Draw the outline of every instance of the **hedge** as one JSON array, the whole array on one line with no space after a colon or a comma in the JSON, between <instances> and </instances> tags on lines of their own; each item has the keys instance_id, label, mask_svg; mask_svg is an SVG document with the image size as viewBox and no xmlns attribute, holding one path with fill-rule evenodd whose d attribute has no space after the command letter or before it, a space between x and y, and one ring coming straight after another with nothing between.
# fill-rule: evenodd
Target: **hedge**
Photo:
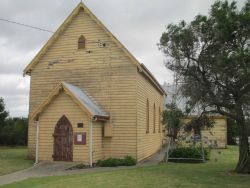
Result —
<instances>
[{"instance_id":1,"label":"hedge","mask_svg":"<svg viewBox=\"0 0 250 188\"><path fill-rule=\"evenodd\" d=\"M109 167L124 166L132 166L136 164L136 159L132 158L134 157L129 156L125 156L123 159L117 158L109 158L105 160L98 160L97 164L95 165L102 167Z\"/></svg>"},{"instance_id":2,"label":"hedge","mask_svg":"<svg viewBox=\"0 0 250 188\"><path fill-rule=\"evenodd\" d=\"M174 149L172 149L174 150L170 153L169 158L177 158L194 159L203 159L202 153L202 149L199 147L178 147ZM209 160L210 156L210 149L206 148L204 148L204 156L205 160Z\"/></svg>"}]
</instances>

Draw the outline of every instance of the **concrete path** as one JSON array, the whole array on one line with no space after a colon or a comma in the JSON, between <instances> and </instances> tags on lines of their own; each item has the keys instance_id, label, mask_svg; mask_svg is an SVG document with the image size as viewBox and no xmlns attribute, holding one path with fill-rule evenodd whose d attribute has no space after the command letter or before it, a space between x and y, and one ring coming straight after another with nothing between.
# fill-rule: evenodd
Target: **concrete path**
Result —
<instances>
[{"instance_id":1,"label":"concrete path","mask_svg":"<svg viewBox=\"0 0 250 188\"><path fill-rule=\"evenodd\" d=\"M141 166L150 165L154 165L158 164L162 162L164 158L166 150L166 146L163 147L163 148L153 155L138 163L138 166L143 165Z\"/></svg>"},{"instance_id":2,"label":"concrete path","mask_svg":"<svg viewBox=\"0 0 250 188\"><path fill-rule=\"evenodd\" d=\"M164 150L162 150L145 160L139 163L135 166L125 167L98 167L81 169L69 170L65 170L80 163L64 162L42 162L37 165L27 169L19 171L9 174L1 176L0 177L0 186L2 185L9 184L15 182L16 182L30 178L61 175L76 174L83 173L81 174L92 172L97 172L110 171L124 169L129 169L136 168L140 166L154 165L157 164L162 161L162 160L164 156Z\"/></svg>"}]
</instances>

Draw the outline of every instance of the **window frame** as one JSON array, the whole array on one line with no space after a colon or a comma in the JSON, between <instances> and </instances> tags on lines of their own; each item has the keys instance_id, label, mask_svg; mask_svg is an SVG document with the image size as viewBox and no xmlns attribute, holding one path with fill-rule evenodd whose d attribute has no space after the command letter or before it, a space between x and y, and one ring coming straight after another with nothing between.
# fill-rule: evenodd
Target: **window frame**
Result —
<instances>
[{"instance_id":1,"label":"window frame","mask_svg":"<svg viewBox=\"0 0 250 188\"><path fill-rule=\"evenodd\" d=\"M82 34L78 39L78 50L85 49L86 47L86 39Z\"/></svg>"},{"instance_id":2,"label":"window frame","mask_svg":"<svg viewBox=\"0 0 250 188\"><path fill-rule=\"evenodd\" d=\"M159 122L158 133L161 133L162 131L161 118L161 108L159 106L159 121L158 119Z\"/></svg>"},{"instance_id":3,"label":"window frame","mask_svg":"<svg viewBox=\"0 0 250 188\"><path fill-rule=\"evenodd\" d=\"M150 133L149 132L149 101L147 98L146 105L146 134Z\"/></svg>"},{"instance_id":4,"label":"window frame","mask_svg":"<svg viewBox=\"0 0 250 188\"><path fill-rule=\"evenodd\" d=\"M153 111L153 117L154 115L153 120L153 133L157 132L156 131L156 111L155 104L154 102Z\"/></svg>"}]
</instances>

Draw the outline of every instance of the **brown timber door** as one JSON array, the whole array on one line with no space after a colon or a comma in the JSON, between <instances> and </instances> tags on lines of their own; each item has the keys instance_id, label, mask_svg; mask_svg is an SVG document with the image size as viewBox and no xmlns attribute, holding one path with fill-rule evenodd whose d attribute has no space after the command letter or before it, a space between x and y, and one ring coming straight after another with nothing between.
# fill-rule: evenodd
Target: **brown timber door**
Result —
<instances>
[{"instance_id":1,"label":"brown timber door","mask_svg":"<svg viewBox=\"0 0 250 188\"><path fill-rule=\"evenodd\" d=\"M53 157L54 161L72 161L73 159L73 132L71 123L69 121L65 115L63 115L59 120L56 125L53 136L54 138L54 153L52 157Z\"/></svg>"}]
</instances>

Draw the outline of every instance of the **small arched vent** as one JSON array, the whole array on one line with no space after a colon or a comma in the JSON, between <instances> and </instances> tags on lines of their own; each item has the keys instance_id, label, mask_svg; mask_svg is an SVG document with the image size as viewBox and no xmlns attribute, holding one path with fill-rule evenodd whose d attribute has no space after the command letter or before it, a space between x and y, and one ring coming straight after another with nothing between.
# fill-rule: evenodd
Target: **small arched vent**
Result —
<instances>
[{"instance_id":1,"label":"small arched vent","mask_svg":"<svg viewBox=\"0 0 250 188\"><path fill-rule=\"evenodd\" d=\"M81 35L78 40L78 49L85 49L85 44L86 40L84 36L82 35Z\"/></svg>"}]
</instances>

